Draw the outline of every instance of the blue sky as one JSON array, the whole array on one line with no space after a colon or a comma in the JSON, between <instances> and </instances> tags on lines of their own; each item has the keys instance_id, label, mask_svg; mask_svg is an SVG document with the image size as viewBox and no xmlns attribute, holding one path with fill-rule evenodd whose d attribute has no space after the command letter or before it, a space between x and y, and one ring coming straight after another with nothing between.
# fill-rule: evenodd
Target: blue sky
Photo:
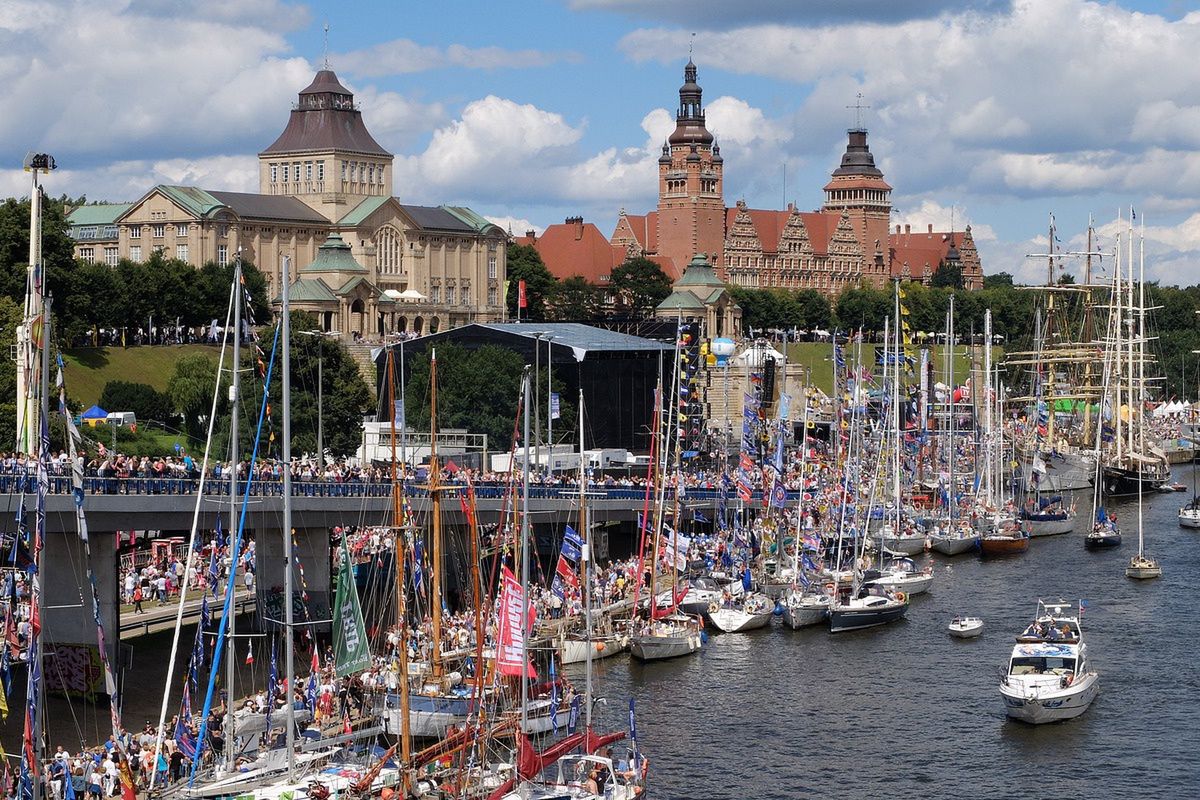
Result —
<instances>
[{"instance_id":1,"label":"blue sky","mask_svg":"<svg viewBox=\"0 0 1200 800\"><path fill-rule=\"evenodd\" d=\"M290 105L322 60L324 22L329 22L330 65L355 92L369 128L396 156L396 194L407 203L465 203L521 233L579 213L609 232L620 207L639 212L654 207L656 150L670 128L683 65L693 45L712 127L726 156L726 200L778 208L788 201L813 209L842 149L856 94L863 92L873 151L894 188L895 223L973 226L987 272L1005 270L1034 279L1041 271L1022 254L1043 249L1048 214L1055 213L1064 242L1080 236L1093 213L1104 246L1112 247L1118 209L1134 205L1145 222L1150 274L1169 282L1200 283L1200 29L1200 12L1177 0L857 0L536 0L521 3L293 2L286 0L10 0L0 7L0 94L11 113L0 116L0 153L15 167L27 149L49 150L63 167L48 183L52 192L128 201L159 181L252 191L258 182L254 155L282 130ZM24 194L28 178L15 169L0 173L3 194Z\"/></svg>"}]
</instances>

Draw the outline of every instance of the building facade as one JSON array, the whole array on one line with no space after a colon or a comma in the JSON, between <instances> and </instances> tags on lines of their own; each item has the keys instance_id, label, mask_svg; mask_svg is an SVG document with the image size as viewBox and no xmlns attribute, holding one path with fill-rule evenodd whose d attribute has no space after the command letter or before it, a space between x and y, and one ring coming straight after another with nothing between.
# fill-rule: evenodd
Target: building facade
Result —
<instances>
[{"instance_id":1,"label":"building facade","mask_svg":"<svg viewBox=\"0 0 1200 800\"><path fill-rule=\"evenodd\" d=\"M406 331L422 332L473 322L499 321L504 318L505 232L466 207L406 205L393 197L392 155L372 138L352 97L333 72L324 68L300 94L282 134L259 155L259 193L240 193L181 186L157 185L132 204L90 205L73 210L68 219L77 259L114 265L121 259L144 261L155 252L199 266L209 262L226 265L239 254L265 273L272 298L279 294L282 258L290 258L293 280L318 259L326 245L336 250L339 265L345 251L362 272L354 272L355 287L343 286L349 278L337 272L320 272L334 301L321 292L320 317L328 330L371 338Z\"/></svg>"}]
</instances>

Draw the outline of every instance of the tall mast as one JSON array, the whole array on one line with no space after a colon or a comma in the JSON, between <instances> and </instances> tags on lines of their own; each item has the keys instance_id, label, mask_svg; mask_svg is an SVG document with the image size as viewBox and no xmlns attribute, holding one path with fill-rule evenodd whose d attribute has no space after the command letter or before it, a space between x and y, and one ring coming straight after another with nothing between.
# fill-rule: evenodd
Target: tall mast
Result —
<instances>
[{"instance_id":1,"label":"tall mast","mask_svg":"<svg viewBox=\"0 0 1200 800\"><path fill-rule=\"evenodd\" d=\"M953 529L954 513L956 502L955 466L956 458L954 394L955 390L954 365L954 297L952 293L949 298L949 306L947 316L947 364L948 386L947 396L948 404L948 435L947 439L948 461L948 476L949 482L947 507L949 526Z\"/></svg>"},{"instance_id":2,"label":"tall mast","mask_svg":"<svg viewBox=\"0 0 1200 800\"><path fill-rule=\"evenodd\" d=\"M522 385L523 395L523 426L524 452L522 482L522 501L519 551L523 605L520 616L523 629L527 624L527 614L528 602L527 597L529 578L529 527L530 433L531 378L527 367ZM523 630L522 637L520 691L520 709L521 731L528 731L528 704L529 686L526 671L528 640L527 631Z\"/></svg>"},{"instance_id":3,"label":"tall mast","mask_svg":"<svg viewBox=\"0 0 1200 800\"><path fill-rule=\"evenodd\" d=\"M431 438L429 480L429 491L431 500L432 544L432 638L431 673L435 681L439 681L443 676L443 666L441 657L442 637L442 588L441 584L442 552L440 469L437 454L437 384L436 349L431 351L430 393L431 397Z\"/></svg>"},{"instance_id":4,"label":"tall mast","mask_svg":"<svg viewBox=\"0 0 1200 800\"><path fill-rule=\"evenodd\" d=\"M984 314L984 372L985 376L982 403L983 415L985 464L987 468L982 472L985 480L984 495L989 497L992 492L992 476L989 456L992 445L992 385L991 362L992 326L991 309L987 308Z\"/></svg>"},{"instance_id":5,"label":"tall mast","mask_svg":"<svg viewBox=\"0 0 1200 800\"><path fill-rule=\"evenodd\" d=\"M584 401L582 386L579 391L578 404L578 426L580 453L580 527L583 593L586 641L585 690L585 730L591 727L593 666L592 627L592 605L591 586L592 570L591 535L589 513L587 502L587 477L584 456L584 419L583 415Z\"/></svg>"},{"instance_id":6,"label":"tall mast","mask_svg":"<svg viewBox=\"0 0 1200 800\"><path fill-rule=\"evenodd\" d=\"M394 551L393 555L396 587L396 617L398 641L399 685L401 708L401 726L402 796L407 796L409 776L408 766L411 758L411 731L408 665L408 631L406 607L405 543L406 531L403 509L403 488L398 475L397 446L397 408L394 349L389 348L387 352L388 387L392 407L390 416L391 472L393 509ZM402 394L399 403L405 402Z\"/></svg>"},{"instance_id":7,"label":"tall mast","mask_svg":"<svg viewBox=\"0 0 1200 800\"><path fill-rule=\"evenodd\" d=\"M289 784L294 780L295 766L295 720L294 695L295 677L294 658L293 563L292 506L291 415L290 409L291 397L290 360L291 338L289 291L289 277L290 257L284 256L282 260L281 281L282 337L284 344L282 358L282 398L283 522L285 567L284 576L284 595L286 599L284 606L286 679L288 701L286 707L286 744ZM268 698L268 703L274 703L274 698ZM317 343L319 349L322 343L318 338Z\"/></svg>"},{"instance_id":8,"label":"tall mast","mask_svg":"<svg viewBox=\"0 0 1200 800\"><path fill-rule=\"evenodd\" d=\"M1139 237L1138 316L1138 342L1139 346L1138 359L1138 424L1139 455L1148 452L1145 442L1144 420L1146 407L1145 360L1145 315L1146 311L1144 285L1144 218L1141 224L1142 231ZM1142 500L1143 482L1140 470L1138 476L1138 555L1143 556L1143 505ZM1132 251L1133 232L1131 227L1130 234L1130 246ZM1131 280L1132 278L1132 253L1131 255Z\"/></svg>"},{"instance_id":9,"label":"tall mast","mask_svg":"<svg viewBox=\"0 0 1200 800\"><path fill-rule=\"evenodd\" d=\"M895 443L893 456L894 460L893 490L896 507L896 521L895 536L901 536L901 428L900 389L899 371L901 355L901 321L899 297L899 281L894 284L894 309L895 319L892 375L893 379L892 392Z\"/></svg>"},{"instance_id":10,"label":"tall mast","mask_svg":"<svg viewBox=\"0 0 1200 800\"><path fill-rule=\"evenodd\" d=\"M1124 362L1122 347L1122 340L1124 324L1122 304L1123 300L1123 286L1121 240L1121 232L1118 228L1115 245L1115 266L1110 303L1110 316L1115 316L1115 323L1112 327L1113 340L1111 344L1114 353L1115 397L1114 422L1114 436L1116 455L1115 464L1119 467L1122 463L1124 448L1124 437L1122 408L1123 404ZM1118 210L1118 226L1122 218L1122 212Z\"/></svg>"},{"instance_id":11,"label":"tall mast","mask_svg":"<svg viewBox=\"0 0 1200 800\"><path fill-rule=\"evenodd\" d=\"M241 253L239 249L234 262L234 332L232 362L232 378L229 396L231 409L230 426L230 501L228 539L230 569L228 580L234 581L233 592L236 593L236 576L239 554L232 551L237 540L238 518L237 503L238 489L240 377L243 297ZM230 613L227 626L226 667L225 733L226 739L225 753L227 771L235 769L235 720L234 711L236 664L235 613Z\"/></svg>"}]
</instances>

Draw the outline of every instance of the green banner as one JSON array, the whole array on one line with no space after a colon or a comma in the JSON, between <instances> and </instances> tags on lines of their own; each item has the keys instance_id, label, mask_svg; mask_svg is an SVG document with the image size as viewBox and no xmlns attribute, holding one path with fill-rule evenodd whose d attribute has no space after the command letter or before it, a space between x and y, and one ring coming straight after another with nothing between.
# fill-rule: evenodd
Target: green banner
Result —
<instances>
[{"instance_id":1,"label":"green banner","mask_svg":"<svg viewBox=\"0 0 1200 800\"><path fill-rule=\"evenodd\" d=\"M338 677L345 677L369 668L371 661L363 617L344 534L340 550L340 559L333 616L334 622L334 648L336 673Z\"/></svg>"}]
</instances>

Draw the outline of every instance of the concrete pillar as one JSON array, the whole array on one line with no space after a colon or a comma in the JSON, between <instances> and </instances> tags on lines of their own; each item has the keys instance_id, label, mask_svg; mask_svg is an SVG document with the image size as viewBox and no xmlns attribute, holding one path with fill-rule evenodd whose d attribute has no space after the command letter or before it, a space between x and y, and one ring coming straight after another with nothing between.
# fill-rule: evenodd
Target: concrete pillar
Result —
<instances>
[{"instance_id":1,"label":"concrete pillar","mask_svg":"<svg viewBox=\"0 0 1200 800\"><path fill-rule=\"evenodd\" d=\"M44 672L47 691L74 694L104 694L104 686L91 593L88 584L83 542L74 533L52 533L46 536L41 576L43 591L42 604ZM100 604L100 617L104 627L109 662L115 673L118 669L117 650L120 640L119 623L119 581L115 559L116 543L114 532L91 532L90 537L92 561Z\"/></svg>"},{"instance_id":2,"label":"concrete pillar","mask_svg":"<svg viewBox=\"0 0 1200 800\"><path fill-rule=\"evenodd\" d=\"M294 554L303 569L303 581L299 570L293 568L293 614L296 623L331 619L332 604L330 558L330 530L323 528L296 528ZM282 625L284 617L284 545L283 532L277 529L265 530L256 530L256 586L260 625L264 630L276 624ZM315 632L327 632L331 629L328 622L309 627ZM305 591L308 597L307 616L303 599ZM297 627L295 635L300 636L304 629Z\"/></svg>"}]
</instances>

